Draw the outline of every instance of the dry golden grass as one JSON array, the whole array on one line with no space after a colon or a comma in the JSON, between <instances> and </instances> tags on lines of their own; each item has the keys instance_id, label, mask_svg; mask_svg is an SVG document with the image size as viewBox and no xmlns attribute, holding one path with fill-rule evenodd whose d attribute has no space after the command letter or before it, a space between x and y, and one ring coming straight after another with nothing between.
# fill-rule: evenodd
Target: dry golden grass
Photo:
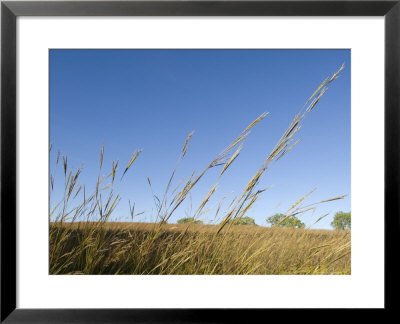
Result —
<instances>
[{"instance_id":1,"label":"dry golden grass","mask_svg":"<svg viewBox=\"0 0 400 324\"><path fill-rule=\"evenodd\" d=\"M328 86L337 78L344 66L330 77L325 79L294 118L276 145L238 197L233 198L225 212L221 210L222 198L214 218L220 220L217 225L173 225L167 223L205 174L214 167L222 167L210 189L191 217L195 219L207 212L206 205L217 190L219 180L239 155L251 129L266 117L267 113L262 114L250 124L198 174L194 172L171 191L177 170L188 149L192 131L186 138L179 158L162 195L158 197L153 191L153 196L156 207L156 222L151 224L131 223L114 223L109 221L121 198L114 190L119 161L113 161L110 172L101 176L105 146L101 148L98 178L92 194L87 195L86 186L79 183L82 167L74 171L68 169L68 158L57 153L56 166L61 160L64 176L64 195L58 203L53 203L54 176L50 175L49 250L49 274L351 274L350 254L351 244L349 231L333 231L304 229L270 228L251 226L232 225L232 221L243 218L267 188L258 188L260 180L273 161L277 161L300 142L294 138L302 126L303 120L314 108L326 91ZM315 212L318 204L331 202L345 197L339 196L308 205L302 205L311 192L295 202L287 212L286 218L300 216L309 211ZM142 150L135 150L123 171L120 182L140 154ZM131 218L135 218L135 204L129 202ZM150 188L152 182L147 178Z\"/></svg>"},{"instance_id":2,"label":"dry golden grass","mask_svg":"<svg viewBox=\"0 0 400 324\"><path fill-rule=\"evenodd\" d=\"M165 224L161 225L145 223L106 223L100 224L83 222L85 223L52 223L50 227L50 238L58 236L66 238L56 250L54 238L50 242L50 274L204 274L350 274L351 265L350 250L350 231L310 230L283 228L269 228L257 226L234 226L229 230L223 230L209 249L214 236L218 229L217 225L177 224Z\"/></svg>"}]
</instances>

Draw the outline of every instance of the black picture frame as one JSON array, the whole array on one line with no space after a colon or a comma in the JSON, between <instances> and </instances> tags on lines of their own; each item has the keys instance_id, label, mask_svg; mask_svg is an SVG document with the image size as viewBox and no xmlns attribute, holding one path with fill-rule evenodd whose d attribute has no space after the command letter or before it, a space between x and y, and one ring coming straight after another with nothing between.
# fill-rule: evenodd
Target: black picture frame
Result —
<instances>
[{"instance_id":1,"label":"black picture frame","mask_svg":"<svg viewBox=\"0 0 400 324\"><path fill-rule=\"evenodd\" d=\"M399 282L394 263L398 255L396 240L399 236L400 222L399 166L400 148L400 6L400 0L384 1L351 1L317 0L311 1L262 0L258 1L13 1L1 1L1 8L1 245L1 322L9 323L163 323L236 322L242 318L263 318L267 309L92 309L16 309L17 292L16 279L16 194L17 190L16 175L16 136L17 132L16 117L16 42L17 38L16 19L20 16L384 16L385 22L385 175L385 310L393 309L396 305L394 296Z\"/></svg>"}]
</instances>

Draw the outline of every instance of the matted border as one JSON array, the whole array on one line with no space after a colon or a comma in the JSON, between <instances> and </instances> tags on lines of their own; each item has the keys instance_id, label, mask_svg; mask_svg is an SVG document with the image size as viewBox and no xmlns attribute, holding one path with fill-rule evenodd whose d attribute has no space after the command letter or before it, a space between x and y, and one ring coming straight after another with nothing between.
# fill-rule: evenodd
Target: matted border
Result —
<instances>
[{"instance_id":1,"label":"matted border","mask_svg":"<svg viewBox=\"0 0 400 324\"><path fill-rule=\"evenodd\" d=\"M400 146L399 139L400 117L399 111L400 97L400 1L281 1L120 1L116 2L102 1L85 2L75 1L51 1L45 2L3 1L1 5L1 321L7 319L7 323L35 322L42 323L76 323L99 322L105 323L150 322L232 322L243 316L254 319L266 310L230 310L216 309L212 310L164 309L105 309L101 310L69 309L56 310L44 309L16 309L16 144L16 17L21 16L385 16L385 22L385 309L391 309L395 302L388 297L396 290L398 280L395 271L394 261L397 256L395 239L399 234L399 167Z\"/></svg>"}]
</instances>

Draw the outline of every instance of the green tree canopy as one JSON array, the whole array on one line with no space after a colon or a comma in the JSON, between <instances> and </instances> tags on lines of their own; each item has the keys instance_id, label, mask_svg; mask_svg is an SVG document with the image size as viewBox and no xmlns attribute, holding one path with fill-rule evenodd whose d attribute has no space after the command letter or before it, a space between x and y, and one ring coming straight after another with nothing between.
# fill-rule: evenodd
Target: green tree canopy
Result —
<instances>
[{"instance_id":1,"label":"green tree canopy","mask_svg":"<svg viewBox=\"0 0 400 324\"><path fill-rule=\"evenodd\" d=\"M242 218L233 219L228 222L228 224L237 225L256 225L255 220L253 218L249 217L240 217Z\"/></svg>"},{"instance_id":2,"label":"green tree canopy","mask_svg":"<svg viewBox=\"0 0 400 324\"><path fill-rule=\"evenodd\" d=\"M192 217L188 217L180 219L176 222L179 224L186 224L190 223L197 224L203 224L203 221L200 220L196 220Z\"/></svg>"},{"instance_id":3,"label":"green tree canopy","mask_svg":"<svg viewBox=\"0 0 400 324\"><path fill-rule=\"evenodd\" d=\"M287 215L281 213L277 213L270 217L266 220L268 224L271 224L271 226L285 227L294 228L304 228L305 224L298 219L297 217L293 216L284 219Z\"/></svg>"},{"instance_id":4,"label":"green tree canopy","mask_svg":"<svg viewBox=\"0 0 400 324\"><path fill-rule=\"evenodd\" d=\"M332 222L331 221L331 226L336 230L344 230L351 229L351 212L344 212L340 211L336 213Z\"/></svg>"}]
</instances>

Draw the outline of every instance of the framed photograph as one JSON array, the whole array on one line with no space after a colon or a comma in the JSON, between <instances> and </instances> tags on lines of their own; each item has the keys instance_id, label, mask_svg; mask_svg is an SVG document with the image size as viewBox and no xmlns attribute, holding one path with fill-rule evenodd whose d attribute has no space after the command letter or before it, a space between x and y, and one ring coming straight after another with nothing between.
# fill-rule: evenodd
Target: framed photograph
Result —
<instances>
[{"instance_id":1,"label":"framed photograph","mask_svg":"<svg viewBox=\"0 0 400 324\"><path fill-rule=\"evenodd\" d=\"M234 322L245 316L260 316L272 309L391 309L394 303L389 296L398 282L391 259L399 232L398 177L399 153L399 111L400 3L396 1L57 1L1 1L1 321L6 323L33 322L103 323L154 322Z\"/></svg>"}]
</instances>

